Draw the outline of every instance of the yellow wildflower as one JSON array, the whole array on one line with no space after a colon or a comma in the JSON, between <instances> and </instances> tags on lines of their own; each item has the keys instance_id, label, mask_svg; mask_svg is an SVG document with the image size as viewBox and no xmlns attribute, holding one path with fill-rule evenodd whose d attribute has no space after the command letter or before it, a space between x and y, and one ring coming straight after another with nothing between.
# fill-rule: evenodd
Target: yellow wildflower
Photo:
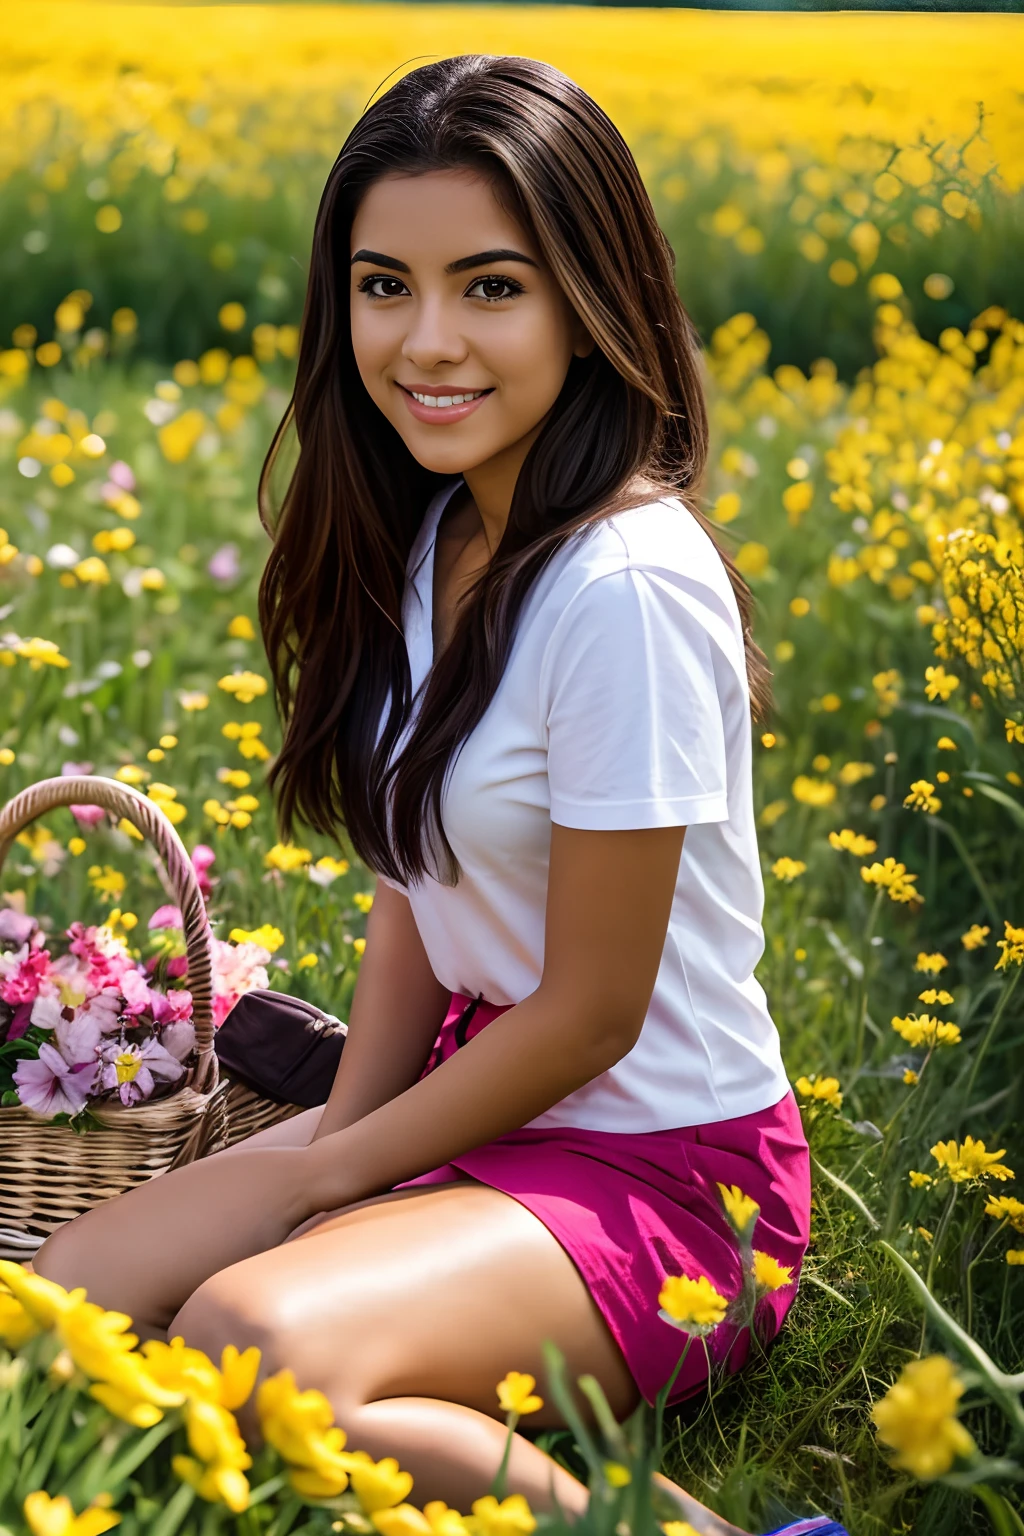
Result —
<instances>
[{"instance_id":1,"label":"yellow wildflower","mask_svg":"<svg viewBox=\"0 0 1024 1536\"><path fill-rule=\"evenodd\" d=\"M797 1092L801 1097L826 1102L836 1109L841 1107L843 1095L840 1090L839 1079L829 1076L819 1078L816 1074L801 1076L794 1085Z\"/></svg>"},{"instance_id":2,"label":"yellow wildflower","mask_svg":"<svg viewBox=\"0 0 1024 1536\"><path fill-rule=\"evenodd\" d=\"M628 1468L620 1462L610 1461L603 1462L603 1471L605 1479L610 1487L617 1488L628 1487L632 1480L631 1474Z\"/></svg>"},{"instance_id":3,"label":"yellow wildflower","mask_svg":"<svg viewBox=\"0 0 1024 1536\"><path fill-rule=\"evenodd\" d=\"M915 971L931 974L937 974L947 967L949 963L947 958L939 952L928 953L918 952L914 966Z\"/></svg>"},{"instance_id":4,"label":"yellow wildflower","mask_svg":"<svg viewBox=\"0 0 1024 1536\"><path fill-rule=\"evenodd\" d=\"M937 1003L943 1006L948 1006L954 1002L954 996L946 990L938 990L934 988L929 988L919 994L919 1000L933 1006Z\"/></svg>"},{"instance_id":5,"label":"yellow wildflower","mask_svg":"<svg viewBox=\"0 0 1024 1536\"><path fill-rule=\"evenodd\" d=\"M986 1214L1001 1221L1008 1221L1015 1231L1024 1233L1024 1203L1011 1196L989 1196L984 1208Z\"/></svg>"},{"instance_id":6,"label":"yellow wildflower","mask_svg":"<svg viewBox=\"0 0 1024 1536\"><path fill-rule=\"evenodd\" d=\"M147 796L156 803L160 809L175 826L187 817L187 807L177 801L177 791L171 786L158 782L152 782L147 789Z\"/></svg>"},{"instance_id":7,"label":"yellow wildflower","mask_svg":"<svg viewBox=\"0 0 1024 1536\"><path fill-rule=\"evenodd\" d=\"M950 1361L940 1354L909 1362L887 1394L872 1407L871 1415L882 1443L895 1450L894 1465L925 1482L947 1473L958 1458L966 1459L974 1454L975 1446L970 1434L956 1418L957 1406L964 1389Z\"/></svg>"},{"instance_id":8,"label":"yellow wildflower","mask_svg":"<svg viewBox=\"0 0 1024 1536\"><path fill-rule=\"evenodd\" d=\"M830 805L836 797L836 786L831 782L801 774L797 776L792 785L793 796L798 802L816 807L824 807Z\"/></svg>"},{"instance_id":9,"label":"yellow wildflower","mask_svg":"<svg viewBox=\"0 0 1024 1536\"><path fill-rule=\"evenodd\" d=\"M264 863L270 868L288 872L305 868L311 860L312 855L309 849L289 844L276 843L264 856Z\"/></svg>"},{"instance_id":10,"label":"yellow wildflower","mask_svg":"<svg viewBox=\"0 0 1024 1536\"><path fill-rule=\"evenodd\" d=\"M966 932L961 935L961 943L966 950L971 951L983 947L991 930L987 925L972 924Z\"/></svg>"},{"instance_id":11,"label":"yellow wildflower","mask_svg":"<svg viewBox=\"0 0 1024 1536\"><path fill-rule=\"evenodd\" d=\"M911 1068L905 1068L902 1079L903 1083L908 1086L916 1086L919 1081L919 1074Z\"/></svg>"},{"instance_id":12,"label":"yellow wildflower","mask_svg":"<svg viewBox=\"0 0 1024 1536\"><path fill-rule=\"evenodd\" d=\"M831 846L838 851L848 851L856 857L865 857L875 852L877 848L877 842L869 837L854 833L850 828L844 828L838 832L833 831L828 834L828 839Z\"/></svg>"},{"instance_id":13,"label":"yellow wildflower","mask_svg":"<svg viewBox=\"0 0 1024 1536\"><path fill-rule=\"evenodd\" d=\"M42 1489L27 1495L22 1506L26 1522L33 1536L99 1536L121 1523L122 1515L110 1509L96 1506L89 1507L76 1517L70 1501L65 1494L52 1497Z\"/></svg>"},{"instance_id":14,"label":"yellow wildflower","mask_svg":"<svg viewBox=\"0 0 1024 1536\"><path fill-rule=\"evenodd\" d=\"M712 1331L724 1318L728 1305L727 1299L717 1291L705 1275L694 1279L687 1276L670 1276L665 1278L659 1294L659 1317L683 1330L698 1335Z\"/></svg>"},{"instance_id":15,"label":"yellow wildflower","mask_svg":"<svg viewBox=\"0 0 1024 1536\"><path fill-rule=\"evenodd\" d=\"M433 1536L433 1528L424 1513L409 1504L403 1504L375 1513L371 1518L373 1526L384 1536Z\"/></svg>"},{"instance_id":16,"label":"yellow wildflower","mask_svg":"<svg viewBox=\"0 0 1024 1536\"><path fill-rule=\"evenodd\" d=\"M119 901L126 887L126 877L109 865L92 865L88 871L89 884L104 902Z\"/></svg>"},{"instance_id":17,"label":"yellow wildflower","mask_svg":"<svg viewBox=\"0 0 1024 1536\"><path fill-rule=\"evenodd\" d=\"M148 771L139 766L132 764L124 764L116 771L115 778L119 781L135 787L148 781L151 776Z\"/></svg>"},{"instance_id":18,"label":"yellow wildflower","mask_svg":"<svg viewBox=\"0 0 1024 1536\"><path fill-rule=\"evenodd\" d=\"M205 692L192 690L179 693L178 697L180 705L185 711L190 713L205 710L209 705L209 697Z\"/></svg>"},{"instance_id":19,"label":"yellow wildflower","mask_svg":"<svg viewBox=\"0 0 1024 1536\"><path fill-rule=\"evenodd\" d=\"M884 862L875 862L868 866L861 866L861 876L865 883L876 885L886 890L891 900L900 903L923 903L924 899L914 886L917 876L908 872L905 865L897 861L891 856L887 856Z\"/></svg>"},{"instance_id":20,"label":"yellow wildflower","mask_svg":"<svg viewBox=\"0 0 1024 1536\"><path fill-rule=\"evenodd\" d=\"M938 739L936 745L939 750L950 751L954 751L958 750L956 742L948 736L944 735Z\"/></svg>"},{"instance_id":21,"label":"yellow wildflower","mask_svg":"<svg viewBox=\"0 0 1024 1536\"><path fill-rule=\"evenodd\" d=\"M360 912L367 915L372 908L374 899L372 894L364 892L358 892L353 895L353 903Z\"/></svg>"},{"instance_id":22,"label":"yellow wildflower","mask_svg":"<svg viewBox=\"0 0 1024 1536\"><path fill-rule=\"evenodd\" d=\"M41 1331L40 1325L19 1300L7 1291L0 1291L0 1343L9 1350L16 1351Z\"/></svg>"},{"instance_id":23,"label":"yellow wildflower","mask_svg":"<svg viewBox=\"0 0 1024 1536\"><path fill-rule=\"evenodd\" d=\"M58 645L54 642L35 637L30 639L20 640L13 646L16 655L28 661L31 670L38 671L45 665L61 668L66 668L70 666L69 660L61 654Z\"/></svg>"},{"instance_id":24,"label":"yellow wildflower","mask_svg":"<svg viewBox=\"0 0 1024 1536\"><path fill-rule=\"evenodd\" d=\"M1006 1253L1006 1261L1008 1265L1015 1266L1024 1266L1024 1249L1009 1249Z\"/></svg>"},{"instance_id":25,"label":"yellow wildflower","mask_svg":"<svg viewBox=\"0 0 1024 1536\"><path fill-rule=\"evenodd\" d=\"M530 1536L538 1524L524 1496L519 1493L507 1497L499 1503L492 1494L476 1500L472 1506L473 1515L465 1521L473 1536Z\"/></svg>"},{"instance_id":26,"label":"yellow wildflower","mask_svg":"<svg viewBox=\"0 0 1024 1536\"><path fill-rule=\"evenodd\" d=\"M413 1478L411 1474L400 1469L395 1457L386 1457L375 1463L367 1453L355 1452L346 1458L351 1485L366 1513L372 1516L376 1512L404 1502L413 1485Z\"/></svg>"},{"instance_id":27,"label":"yellow wildflower","mask_svg":"<svg viewBox=\"0 0 1024 1536\"><path fill-rule=\"evenodd\" d=\"M250 1489L244 1473L253 1464L234 1418L227 1409L202 1397L191 1397L188 1402L185 1417L188 1442L193 1456L176 1455L172 1459L172 1468L180 1478L195 1489L203 1499L213 1503L223 1503L235 1514L248 1509Z\"/></svg>"},{"instance_id":28,"label":"yellow wildflower","mask_svg":"<svg viewBox=\"0 0 1024 1536\"><path fill-rule=\"evenodd\" d=\"M790 883L804 873L807 867L803 861L793 859L787 856L780 856L771 867L772 873L781 882Z\"/></svg>"},{"instance_id":29,"label":"yellow wildflower","mask_svg":"<svg viewBox=\"0 0 1024 1536\"><path fill-rule=\"evenodd\" d=\"M905 807L920 811L925 811L929 814L936 814L941 808L941 801L934 793L934 785L923 779L911 783L910 791L903 801Z\"/></svg>"},{"instance_id":30,"label":"yellow wildflower","mask_svg":"<svg viewBox=\"0 0 1024 1536\"><path fill-rule=\"evenodd\" d=\"M365 953L366 945L366 941L365 937L358 937L353 940L353 949L360 958Z\"/></svg>"},{"instance_id":31,"label":"yellow wildflower","mask_svg":"<svg viewBox=\"0 0 1024 1536\"><path fill-rule=\"evenodd\" d=\"M251 776L247 771L222 767L217 770L217 778L219 782L226 784L231 788L238 790L245 790L251 784Z\"/></svg>"},{"instance_id":32,"label":"yellow wildflower","mask_svg":"<svg viewBox=\"0 0 1024 1536\"><path fill-rule=\"evenodd\" d=\"M953 1183L976 1182L989 1178L1005 1181L1014 1177L1013 1171L999 1161L1005 1149L989 1153L983 1142L968 1135L962 1144L958 1145L955 1139L936 1143L930 1150L940 1168Z\"/></svg>"},{"instance_id":33,"label":"yellow wildflower","mask_svg":"<svg viewBox=\"0 0 1024 1536\"><path fill-rule=\"evenodd\" d=\"M300 956L297 962L297 968L301 970L313 968L319 964L319 959L317 954L313 952L307 952Z\"/></svg>"},{"instance_id":34,"label":"yellow wildflower","mask_svg":"<svg viewBox=\"0 0 1024 1536\"><path fill-rule=\"evenodd\" d=\"M291 1370L282 1370L262 1382L257 1393L257 1410L264 1438L276 1449L288 1465L290 1479L297 1492L307 1497L318 1498L335 1497L347 1488L351 1457L343 1454L346 1441L345 1431L334 1425L333 1409L324 1394L315 1390L299 1391Z\"/></svg>"},{"instance_id":35,"label":"yellow wildflower","mask_svg":"<svg viewBox=\"0 0 1024 1536\"><path fill-rule=\"evenodd\" d=\"M536 1382L532 1375L511 1370L496 1387L500 1407L504 1413L521 1415L534 1413L543 1407L543 1399L534 1393Z\"/></svg>"},{"instance_id":36,"label":"yellow wildflower","mask_svg":"<svg viewBox=\"0 0 1024 1536\"><path fill-rule=\"evenodd\" d=\"M245 705L250 703L267 693L267 680L260 675L248 670L222 677L218 682L218 687L233 696L238 704Z\"/></svg>"},{"instance_id":37,"label":"yellow wildflower","mask_svg":"<svg viewBox=\"0 0 1024 1536\"><path fill-rule=\"evenodd\" d=\"M996 963L995 969L1006 968L1010 964L1021 965L1024 961L1024 927L1014 927L1008 921L1004 919L1005 937L997 941L997 946L1002 952L1000 958Z\"/></svg>"},{"instance_id":38,"label":"yellow wildflower","mask_svg":"<svg viewBox=\"0 0 1024 1536\"><path fill-rule=\"evenodd\" d=\"M925 689L926 697L931 701L938 699L944 702L948 700L950 696L960 685L960 679L952 674L947 673L943 666L928 666L925 672L926 684Z\"/></svg>"},{"instance_id":39,"label":"yellow wildflower","mask_svg":"<svg viewBox=\"0 0 1024 1536\"><path fill-rule=\"evenodd\" d=\"M105 585L110 582L110 571L104 560L97 555L93 555L79 561L73 568L75 575L82 584Z\"/></svg>"},{"instance_id":40,"label":"yellow wildflower","mask_svg":"<svg viewBox=\"0 0 1024 1536\"><path fill-rule=\"evenodd\" d=\"M753 1274L759 1293L773 1292L792 1284L792 1267L782 1265L770 1255L759 1250L754 1250Z\"/></svg>"},{"instance_id":41,"label":"yellow wildflower","mask_svg":"<svg viewBox=\"0 0 1024 1536\"><path fill-rule=\"evenodd\" d=\"M662 1523L661 1528L665 1536L700 1536L695 1528L687 1521L670 1521Z\"/></svg>"},{"instance_id":42,"label":"yellow wildflower","mask_svg":"<svg viewBox=\"0 0 1024 1536\"><path fill-rule=\"evenodd\" d=\"M743 1193L739 1186L727 1186L719 1181L717 1185L727 1219L739 1237L749 1236L752 1231L760 1212L760 1208L756 1201Z\"/></svg>"},{"instance_id":43,"label":"yellow wildflower","mask_svg":"<svg viewBox=\"0 0 1024 1536\"><path fill-rule=\"evenodd\" d=\"M270 924L264 924L251 931L238 927L231 930L229 936L231 942L240 944L248 942L257 944L266 949L272 954L282 947L286 938L280 929Z\"/></svg>"},{"instance_id":44,"label":"yellow wildflower","mask_svg":"<svg viewBox=\"0 0 1024 1536\"><path fill-rule=\"evenodd\" d=\"M309 878L321 886L326 886L332 883L336 879L348 872L349 862L345 859L337 860L329 856L324 856L319 859L309 869Z\"/></svg>"},{"instance_id":45,"label":"yellow wildflower","mask_svg":"<svg viewBox=\"0 0 1024 1536\"><path fill-rule=\"evenodd\" d=\"M848 787L855 785L864 779L873 775L875 771L874 764L857 761L849 761L840 768L838 776L841 784ZM872 848L865 851L871 852L875 850Z\"/></svg>"},{"instance_id":46,"label":"yellow wildflower","mask_svg":"<svg viewBox=\"0 0 1024 1536\"><path fill-rule=\"evenodd\" d=\"M915 1048L924 1046L929 1049L939 1046L959 1044L961 1040L961 1034L958 1026L952 1023L943 1021L926 1014L919 1015L910 1014L905 1017L894 1016L891 1021L892 1027L902 1038Z\"/></svg>"},{"instance_id":47,"label":"yellow wildflower","mask_svg":"<svg viewBox=\"0 0 1024 1536\"><path fill-rule=\"evenodd\" d=\"M251 620L245 615L236 615L229 623L227 633L232 638L248 641L255 639L255 631Z\"/></svg>"},{"instance_id":48,"label":"yellow wildflower","mask_svg":"<svg viewBox=\"0 0 1024 1536\"><path fill-rule=\"evenodd\" d=\"M931 1185L935 1182L931 1175L917 1170L911 1170L908 1176L911 1187L915 1189L927 1187Z\"/></svg>"}]
</instances>

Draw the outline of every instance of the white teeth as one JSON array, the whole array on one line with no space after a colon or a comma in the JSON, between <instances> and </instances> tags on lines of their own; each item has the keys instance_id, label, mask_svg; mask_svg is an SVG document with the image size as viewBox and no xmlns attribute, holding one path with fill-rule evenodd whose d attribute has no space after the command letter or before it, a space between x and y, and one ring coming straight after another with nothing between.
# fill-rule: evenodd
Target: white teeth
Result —
<instances>
[{"instance_id":1,"label":"white teeth","mask_svg":"<svg viewBox=\"0 0 1024 1536\"><path fill-rule=\"evenodd\" d=\"M410 391L415 399L423 405L433 408L441 408L470 402L480 397L485 391L480 391L460 394L433 396L414 391Z\"/></svg>"}]
</instances>

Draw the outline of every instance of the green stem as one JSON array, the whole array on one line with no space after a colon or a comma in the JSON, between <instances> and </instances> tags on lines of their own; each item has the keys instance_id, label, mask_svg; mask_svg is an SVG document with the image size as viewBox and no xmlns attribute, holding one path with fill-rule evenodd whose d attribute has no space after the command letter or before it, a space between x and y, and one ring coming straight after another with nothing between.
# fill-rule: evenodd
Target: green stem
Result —
<instances>
[{"instance_id":1,"label":"green stem","mask_svg":"<svg viewBox=\"0 0 1024 1536\"><path fill-rule=\"evenodd\" d=\"M885 890L880 886L876 891L869 913L862 938L862 963L863 973L859 985L858 1008L853 1069L853 1076L858 1075L863 1061L868 994L868 978L871 949L871 939Z\"/></svg>"},{"instance_id":2,"label":"green stem","mask_svg":"<svg viewBox=\"0 0 1024 1536\"><path fill-rule=\"evenodd\" d=\"M1005 1229L1008 1224L1007 1220L1002 1220L991 1232L967 1267L966 1274L966 1329L967 1333L972 1333L973 1303L973 1269L980 1261L996 1237Z\"/></svg>"},{"instance_id":3,"label":"green stem","mask_svg":"<svg viewBox=\"0 0 1024 1536\"><path fill-rule=\"evenodd\" d=\"M996 1536L1024 1536L1024 1524L1005 1498L987 1485L981 1483L974 1485L972 1491L984 1506Z\"/></svg>"},{"instance_id":4,"label":"green stem","mask_svg":"<svg viewBox=\"0 0 1024 1536\"><path fill-rule=\"evenodd\" d=\"M663 1448L664 1413L671 1392L686 1360L694 1338L692 1334L687 1336L686 1344L669 1378L657 1395L655 1402L655 1462L660 1467Z\"/></svg>"},{"instance_id":5,"label":"green stem","mask_svg":"<svg viewBox=\"0 0 1024 1536\"><path fill-rule=\"evenodd\" d=\"M951 825L938 817L932 817L928 824L945 832L950 839L976 886L984 902L993 923L998 926L1000 921L999 911L988 887L974 859L967 849L958 831Z\"/></svg>"},{"instance_id":6,"label":"green stem","mask_svg":"<svg viewBox=\"0 0 1024 1536\"><path fill-rule=\"evenodd\" d=\"M502 1459L489 1491L500 1503L505 1498L508 1466L517 1423L519 1418L519 1413L513 1410L508 1413L506 1420L507 1430Z\"/></svg>"},{"instance_id":7,"label":"green stem","mask_svg":"<svg viewBox=\"0 0 1024 1536\"><path fill-rule=\"evenodd\" d=\"M999 1024L1008 1004L1019 981L1023 967L1018 965L1002 991L985 1034L976 1052L965 1092L965 1098L969 1099L974 1087L983 1060L994 1037Z\"/></svg>"}]
</instances>

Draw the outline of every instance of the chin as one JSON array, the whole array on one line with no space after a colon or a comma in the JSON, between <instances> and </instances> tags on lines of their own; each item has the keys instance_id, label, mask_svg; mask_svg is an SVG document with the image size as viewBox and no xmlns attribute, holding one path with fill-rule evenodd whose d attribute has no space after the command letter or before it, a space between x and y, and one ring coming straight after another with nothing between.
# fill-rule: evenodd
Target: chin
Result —
<instances>
[{"instance_id":1,"label":"chin","mask_svg":"<svg viewBox=\"0 0 1024 1536\"><path fill-rule=\"evenodd\" d=\"M433 473L450 477L462 474L493 457L501 451L500 447L484 447L458 443L453 435L451 442L426 442L418 437L404 439L410 452L420 465ZM438 437L454 432L452 428L442 428L437 431Z\"/></svg>"}]
</instances>

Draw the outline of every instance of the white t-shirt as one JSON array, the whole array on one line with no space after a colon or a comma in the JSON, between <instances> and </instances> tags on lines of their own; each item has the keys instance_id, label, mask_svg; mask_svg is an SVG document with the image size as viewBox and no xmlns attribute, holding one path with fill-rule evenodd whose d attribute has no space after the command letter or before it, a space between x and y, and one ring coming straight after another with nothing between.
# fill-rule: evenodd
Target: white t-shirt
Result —
<instances>
[{"instance_id":1,"label":"white t-shirt","mask_svg":"<svg viewBox=\"0 0 1024 1536\"><path fill-rule=\"evenodd\" d=\"M537 579L524 603L503 678L485 715L467 739L450 774L442 803L444 827L463 871L455 888L426 877L404 888L434 974L446 988L498 1004L517 1004L537 989L542 977L551 824L598 830L687 826L663 956L638 1042L617 1064L530 1122L531 1127L571 1127L635 1133L717 1122L773 1106L788 1090L778 1037L754 968L763 950L763 889L753 815L749 702L740 617L727 574L711 539L679 500L672 497L615 515L563 546ZM410 554L402 615L415 694L432 665L433 547L441 514L460 479L433 498Z\"/></svg>"}]
</instances>

